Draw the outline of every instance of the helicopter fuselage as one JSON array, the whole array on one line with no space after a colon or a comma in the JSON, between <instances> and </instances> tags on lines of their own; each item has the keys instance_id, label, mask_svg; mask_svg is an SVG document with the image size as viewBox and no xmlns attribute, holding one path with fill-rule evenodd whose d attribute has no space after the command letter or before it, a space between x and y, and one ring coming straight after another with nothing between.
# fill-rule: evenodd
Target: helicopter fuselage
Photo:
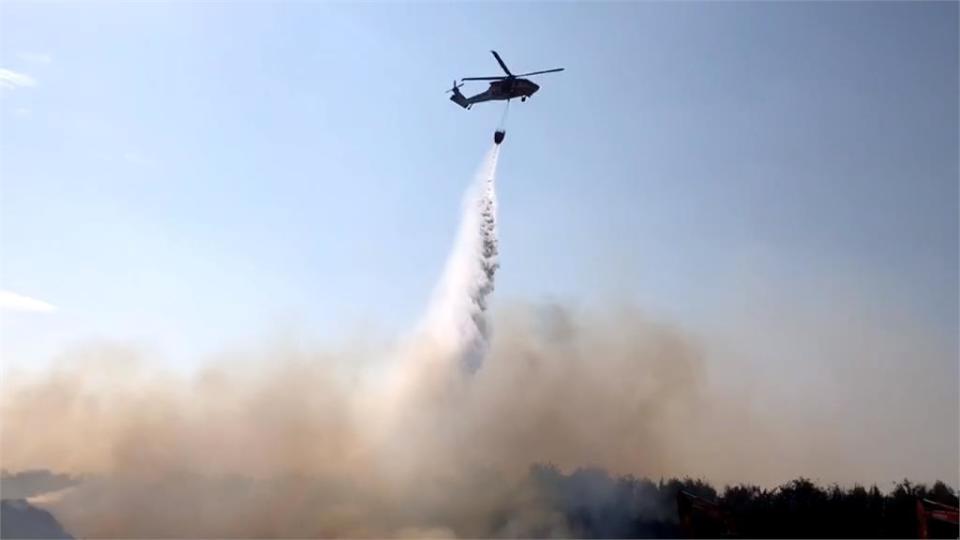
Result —
<instances>
[{"instance_id":1,"label":"helicopter fuselage","mask_svg":"<svg viewBox=\"0 0 960 540\"><path fill-rule=\"evenodd\" d=\"M515 79L507 79L491 82L487 90L471 99L484 95L489 95L488 100L504 100L516 98L523 98L530 97L539 90L539 85L527 79L517 78Z\"/></svg>"},{"instance_id":2,"label":"helicopter fuselage","mask_svg":"<svg viewBox=\"0 0 960 540\"><path fill-rule=\"evenodd\" d=\"M527 79L519 78L509 78L490 82L487 90L468 98L462 95L457 88L454 89L454 94L450 99L467 109L475 103L488 101L501 100L508 100L516 98L520 98L524 101L538 91L540 87L535 83Z\"/></svg>"}]
</instances>

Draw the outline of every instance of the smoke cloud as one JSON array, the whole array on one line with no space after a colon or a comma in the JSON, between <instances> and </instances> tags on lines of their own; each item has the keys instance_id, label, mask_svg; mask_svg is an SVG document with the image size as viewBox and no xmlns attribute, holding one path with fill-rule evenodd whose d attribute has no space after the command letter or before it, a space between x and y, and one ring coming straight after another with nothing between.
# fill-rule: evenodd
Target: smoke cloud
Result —
<instances>
[{"instance_id":1,"label":"smoke cloud","mask_svg":"<svg viewBox=\"0 0 960 540\"><path fill-rule=\"evenodd\" d=\"M551 462L566 468L593 463L611 470L653 474L669 469L669 426L690 416L689 401L699 386L699 358L681 336L625 313L614 328L553 307L543 310L519 307L506 314L482 369L469 376L430 346L405 349L410 369L386 382L348 368L366 359L315 351L271 350L250 358L232 358L189 379L155 371L134 351L115 346L93 346L66 354L51 375L7 381L2 403L4 467L14 470L43 467L86 477L83 483L44 503L72 534L89 537L281 537L425 535L465 536L566 534L564 525L525 478L533 463Z\"/></svg>"}]
</instances>

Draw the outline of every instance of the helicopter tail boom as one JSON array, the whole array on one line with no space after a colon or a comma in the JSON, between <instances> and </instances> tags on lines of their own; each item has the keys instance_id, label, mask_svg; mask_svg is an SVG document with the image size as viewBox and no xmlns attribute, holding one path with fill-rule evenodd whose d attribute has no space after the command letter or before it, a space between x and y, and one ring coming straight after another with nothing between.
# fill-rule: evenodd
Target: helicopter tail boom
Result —
<instances>
[{"instance_id":1,"label":"helicopter tail boom","mask_svg":"<svg viewBox=\"0 0 960 540\"><path fill-rule=\"evenodd\" d=\"M450 91L452 94L450 100L459 105L465 109L469 107L470 103L468 99L459 91L459 87L455 81L451 90Z\"/></svg>"}]
</instances>

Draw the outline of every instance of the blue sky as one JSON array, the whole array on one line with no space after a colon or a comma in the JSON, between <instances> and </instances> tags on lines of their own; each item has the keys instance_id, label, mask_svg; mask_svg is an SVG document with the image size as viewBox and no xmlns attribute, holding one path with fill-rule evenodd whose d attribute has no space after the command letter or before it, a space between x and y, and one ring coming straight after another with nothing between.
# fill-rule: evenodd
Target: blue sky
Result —
<instances>
[{"instance_id":1,"label":"blue sky","mask_svg":"<svg viewBox=\"0 0 960 540\"><path fill-rule=\"evenodd\" d=\"M472 4L202 3L100 3L5 3L0 9L0 68L8 70L0 93L0 233L2 288L56 305L54 313L5 311L2 348L5 363L35 364L84 339L130 340L158 350L175 365L189 365L210 353L294 326L322 339L373 327L389 334L409 329L425 306L455 232L461 194L488 145L502 111L500 103L462 111L443 94L454 78L498 73L488 49L497 48L515 72L564 66L568 71L537 78L543 89L530 101L512 105L499 177L502 266L493 302L556 300L577 305L601 305L615 298L693 327L709 327L766 289L794 289L829 310L834 294L855 291L881 310L913 321L956 350L958 247L957 3L476 3ZM956 379L955 356L936 367Z\"/></svg>"}]
</instances>

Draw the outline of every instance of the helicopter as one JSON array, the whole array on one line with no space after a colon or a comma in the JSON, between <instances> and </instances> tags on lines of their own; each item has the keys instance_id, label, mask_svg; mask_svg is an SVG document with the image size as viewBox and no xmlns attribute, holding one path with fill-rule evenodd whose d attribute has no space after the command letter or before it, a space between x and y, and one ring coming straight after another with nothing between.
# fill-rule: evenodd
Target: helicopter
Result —
<instances>
[{"instance_id":1,"label":"helicopter","mask_svg":"<svg viewBox=\"0 0 960 540\"><path fill-rule=\"evenodd\" d=\"M452 92L451 100L465 109L469 109L476 103L487 101L502 100L508 101L519 97L522 102L539 90L539 85L523 77L541 74L563 71L565 68L558 68L513 75L496 51L490 50L500 66L506 74L505 76L473 77L462 78L459 86L455 80L453 86L448 92ZM462 94L458 89L463 86L464 81L491 81L487 90L468 98Z\"/></svg>"}]
</instances>

